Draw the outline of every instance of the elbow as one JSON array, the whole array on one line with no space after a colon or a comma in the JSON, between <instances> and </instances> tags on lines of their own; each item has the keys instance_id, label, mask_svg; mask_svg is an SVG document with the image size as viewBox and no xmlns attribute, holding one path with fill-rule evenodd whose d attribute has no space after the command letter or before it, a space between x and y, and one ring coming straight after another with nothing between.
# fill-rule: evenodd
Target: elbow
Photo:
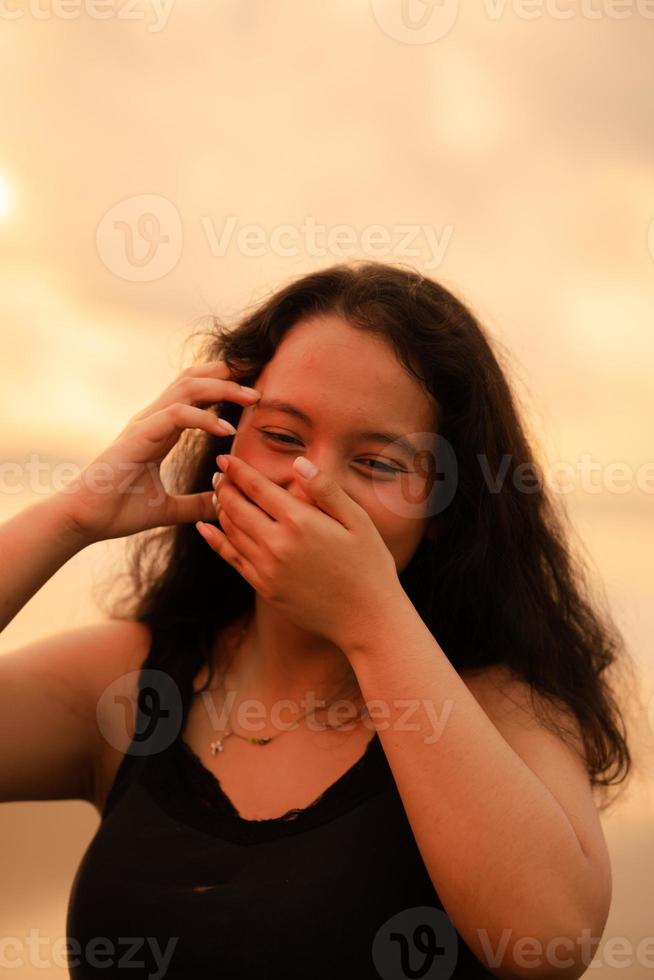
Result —
<instances>
[{"instance_id":1,"label":"elbow","mask_svg":"<svg viewBox=\"0 0 654 980\"><path fill-rule=\"evenodd\" d=\"M577 980L586 974L598 950L610 911L612 892L610 875L606 874L600 879L596 876L591 883L585 878L582 889L581 882L575 893L564 898L565 891L562 887L548 904L541 895L541 914L549 907L548 919L535 922L534 905L520 916L514 915L512 927L495 924L491 931L476 929L474 940L469 943L487 970L499 980Z\"/></svg>"},{"instance_id":2,"label":"elbow","mask_svg":"<svg viewBox=\"0 0 654 980\"><path fill-rule=\"evenodd\" d=\"M510 947L511 957L506 962L507 969L501 980L576 980L585 975L598 950L610 911L612 892L610 876L605 875L602 880L594 880L592 889L587 887L567 904L567 912L562 917L563 903L559 907L557 921L539 930L539 937L527 937Z\"/></svg>"},{"instance_id":3,"label":"elbow","mask_svg":"<svg viewBox=\"0 0 654 980\"><path fill-rule=\"evenodd\" d=\"M537 963L532 954L531 960L532 966L519 966L514 963L509 966L496 970L491 969L490 972L500 980L553 980L578 980L587 972L588 964L580 964L578 955L574 951L567 955L564 950L560 949L557 957L549 961L545 958L544 963Z\"/></svg>"},{"instance_id":4,"label":"elbow","mask_svg":"<svg viewBox=\"0 0 654 980\"><path fill-rule=\"evenodd\" d=\"M490 972L500 980L579 980L589 968L599 946L607 916L601 921L587 920L576 929L571 931L569 923L565 929L549 930L546 936L523 936L508 943L500 966L486 965Z\"/></svg>"},{"instance_id":5,"label":"elbow","mask_svg":"<svg viewBox=\"0 0 654 980\"><path fill-rule=\"evenodd\" d=\"M489 972L500 980L579 980L587 971L590 961L583 961L572 939L559 937L556 941L543 946L533 939L518 953L506 958L502 967L496 968L486 965Z\"/></svg>"}]
</instances>

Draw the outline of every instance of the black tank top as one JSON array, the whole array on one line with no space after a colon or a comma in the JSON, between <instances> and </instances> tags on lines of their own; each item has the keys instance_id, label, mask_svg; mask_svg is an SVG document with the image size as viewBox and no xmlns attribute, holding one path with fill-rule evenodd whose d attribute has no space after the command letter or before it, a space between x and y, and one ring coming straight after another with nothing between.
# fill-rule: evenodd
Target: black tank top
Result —
<instances>
[{"instance_id":1,"label":"black tank top","mask_svg":"<svg viewBox=\"0 0 654 980\"><path fill-rule=\"evenodd\" d=\"M155 980L358 980L414 977L471 980L492 977L467 946L446 915L424 865L378 735L374 733L360 758L309 806L269 820L242 819L218 781L183 739L183 723L176 738L162 751L144 756L125 752L103 809L101 822L76 871L67 910L68 964L72 980L131 977ZM151 650L140 671L154 666Z\"/></svg>"}]
</instances>

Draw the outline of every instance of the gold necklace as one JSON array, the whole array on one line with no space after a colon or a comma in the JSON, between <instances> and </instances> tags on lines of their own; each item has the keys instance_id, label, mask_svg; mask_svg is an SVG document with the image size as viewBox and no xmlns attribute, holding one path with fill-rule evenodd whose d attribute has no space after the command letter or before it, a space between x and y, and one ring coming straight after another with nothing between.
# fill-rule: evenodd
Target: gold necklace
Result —
<instances>
[{"instance_id":1,"label":"gold necklace","mask_svg":"<svg viewBox=\"0 0 654 980\"><path fill-rule=\"evenodd\" d=\"M232 734L247 741L251 744L258 745L266 745L279 735L269 736L245 736L228 727L231 716L231 710L225 728L221 737L209 743L212 755L224 751L224 740ZM367 706L365 704L358 714L359 722L364 717L369 714ZM246 631L248 623L242 629L237 639L237 649ZM325 711L339 698L333 698L330 702L318 709ZM227 694L223 679L226 673L226 668L222 676L220 687ZM299 722L309 714L310 708L297 720ZM333 730L341 727L348 722L346 721L339 726L326 726ZM313 708L314 713L318 708ZM286 732L279 732L280 735Z\"/></svg>"},{"instance_id":2,"label":"gold necklace","mask_svg":"<svg viewBox=\"0 0 654 980\"><path fill-rule=\"evenodd\" d=\"M233 734L255 745L267 745L271 740L286 732L281 732L276 735L268 736L245 736L229 728L229 716L228 723L221 737L210 743L212 755L215 755L216 751L220 752L224 751L224 740L228 737ZM357 717L359 721L368 714L368 710L367 705L365 705L359 712ZM326 711L339 698L334 698L328 704L321 706L319 710ZM334 731L353 719L348 719L340 725L326 726ZM310 708L296 720L299 722L309 714ZM314 713L319 708L313 708Z\"/></svg>"}]
</instances>

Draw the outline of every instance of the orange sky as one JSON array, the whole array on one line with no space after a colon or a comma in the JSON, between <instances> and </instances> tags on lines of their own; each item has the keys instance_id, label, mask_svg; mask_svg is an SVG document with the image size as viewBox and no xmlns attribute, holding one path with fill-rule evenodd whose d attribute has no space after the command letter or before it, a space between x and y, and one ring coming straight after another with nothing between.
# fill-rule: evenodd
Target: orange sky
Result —
<instances>
[{"instance_id":1,"label":"orange sky","mask_svg":"<svg viewBox=\"0 0 654 980\"><path fill-rule=\"evenodd\" d=\"M57 0L0 1L0 68L4 98L0 145L0 320L3 325L1 433L5 464L0 520L45 492L56 462L88 463L179 372L183 338L209 313L228 319L290 278L350 255L408 262L452 288L469 303L505 352L510 375L548 467L566 467L574 490L565 499L641 670L643 702L654 695L652 560L654 550L652 432L654 265L651 110L654 21L643 4L589 0L573 5L560 0L431 4L402 0L337 0L325 5L294 0L161 0L105 3L101 20L91 0L68 0L68 19ZM0 806L0 824L9 862L0 920L16 936L32 926L60 936L71 877L97 822L85 803L54 803ZM644 777L605 825L614 861L614 904L605 936L642 939L651 923L653 785ZM89 595L94 575L102 571L111 547L99 543L71 560L21 612L0 637L0 651L100 617ZM637 716L644 760L653 761L654 722ZM24 967L15 978L66 974ZM28 459L43 463L43 484L37 481ZM26 873L31 853L44 872ZM594 479L584 478L584 460L595 467ZM47 843L34 844L40 828Z\"/></svg>"}]
</instances>

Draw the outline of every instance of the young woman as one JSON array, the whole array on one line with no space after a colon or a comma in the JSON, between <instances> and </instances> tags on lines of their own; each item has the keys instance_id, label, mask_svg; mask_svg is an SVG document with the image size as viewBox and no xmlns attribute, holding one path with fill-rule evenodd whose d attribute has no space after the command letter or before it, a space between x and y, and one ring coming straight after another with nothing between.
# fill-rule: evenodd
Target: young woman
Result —
<instances>
[{"instance_id":1,"label":"young woman","mask_svg":"<svg viewBox=\"0 0 654 980\"><path fill-rule=\"evenodd\" d=\"M83 798L95 804L102 820L76 874L68 910L69 963L72 977L113 976L107 967L141 967L149 977L440 977L580 977L597 948L610 906L612 872L599 818L610 785L623 781L632 766L621 713L607 676L624 644L608 613L594 602L525 434L508 382L485 333L467 308L446 289L411 269L354 261L310 274L288 284L230 329L215 323L199 360L135 417L74 485L29 508L2 528L3 626L66 559L90 542L136 534L126 592L111 605L109 622L57 636L1 658L2 799ZM163 488L159 466L175 447L170 489Z\"/></svg>"}]
</instances>

